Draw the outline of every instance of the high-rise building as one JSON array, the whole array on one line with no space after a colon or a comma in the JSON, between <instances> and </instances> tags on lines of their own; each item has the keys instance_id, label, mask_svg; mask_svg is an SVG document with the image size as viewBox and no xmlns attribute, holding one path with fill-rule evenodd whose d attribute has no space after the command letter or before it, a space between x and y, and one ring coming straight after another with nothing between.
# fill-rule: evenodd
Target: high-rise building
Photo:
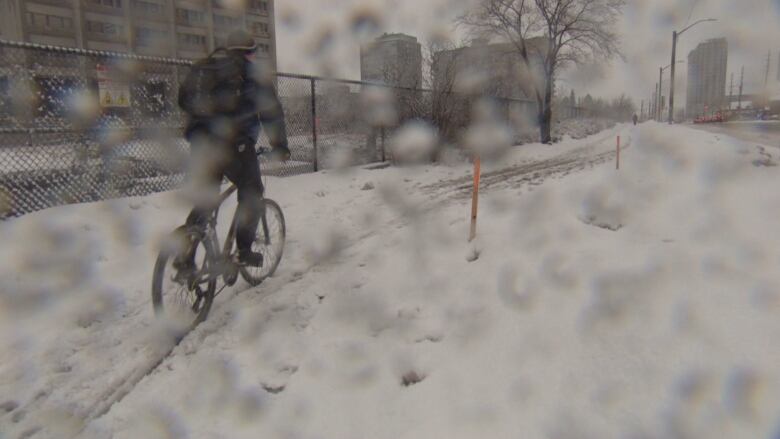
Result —
<instances>
[{"instance_id":1,"label":"high-rise building","mask_svg":"<svg viewBox=\"0 0 780 439\"><path fill-rule=\"evenodd\" d=\"M422 88L422 48L415 37L399 33L381 35L373 42L361 49L361 80L369 82L379 82L389 85L412 88Z\"/></svg>"},{"instance_id":2,"label":"high-rise building","mask_svg":"<svg viewBox=\"0 0 780 439\"><path fill-rule=\"evenodd\" d=\"M223 45L229 32L238 28L245 28L259 43L258 57L268 58L275 69L276 56L273 0L249 0L245 3L226 0L0 0L0 38L41 44L165 57L192 59L203 57L216 47Z\"/></svg>"},{"instance_id":3,"label":"high-rise building","mask_svg":"<svg viewBox=\"0 0 780 439\"><path fill-rule=\"evenodd\" d=\"M688 54L688 71L686 112L689 117L694 117L708 113L713 113L728 105L725 97L728 50L728 45L725 38L720 38L704 41Z\"/></svg>"},{"instance_id":4,"label":"high-rise building","mask_svg":"<svg viewBox=\"0 0 780 439\"><path fill-rule=\"evenodd\" d=\"M543 52L547 46L545 38L533 38L526 41L530 59L530 67L517 55L517 48L511 43L490 43L485 40L477 39L469 46L437 52L434 56L432 69L434 74L434 88L441 90L478 87L480 91L495 96L511 98L535 98L535 90L542 86L544 77L542 68Z\"/></svg>"}]
</instances>

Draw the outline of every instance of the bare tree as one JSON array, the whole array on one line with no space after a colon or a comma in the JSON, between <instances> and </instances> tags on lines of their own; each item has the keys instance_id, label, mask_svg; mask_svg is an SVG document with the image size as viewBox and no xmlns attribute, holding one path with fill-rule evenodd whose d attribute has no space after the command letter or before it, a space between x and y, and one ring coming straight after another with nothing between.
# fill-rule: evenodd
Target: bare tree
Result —
<instances>
[{"instance_id":1,"label":"bare tree","mask_svg":"<svg viewBox=\"0 0 780 439\"><path fill-rule=\"evenodd\" d=\"M430 90L428 97L430 108L430 120L438 129L440 136L446 140L453 140L459 128L465 125L464 119L467 115L466 100L464 96L460 96L455 93L457 74L457 65L459 54L459 49L463 46L449 41L427 41L423 49L423 81L426 88Z\"/></svg>"},{"instance_id":2,"label":"bare tree","mask_svg":"<svg viewBox=\"0 0 780 439\"><path fill-rule=\"evenodd\" d=\"M548 143L551 139L552 102L555 78L561 68L569 64L575 64L596 58L607 59L620 54L617 35L614 28L626 0L479 0L475 8L458 19L459 24L465 25L478 36L498 36L510 42L516 48L515 53L531 73L541 68L541 76L532 81L534 98L537 102L541 142ZM531 44L530 40L535 37L541 37L542 44Z\"/></svg>"}]
</instances>

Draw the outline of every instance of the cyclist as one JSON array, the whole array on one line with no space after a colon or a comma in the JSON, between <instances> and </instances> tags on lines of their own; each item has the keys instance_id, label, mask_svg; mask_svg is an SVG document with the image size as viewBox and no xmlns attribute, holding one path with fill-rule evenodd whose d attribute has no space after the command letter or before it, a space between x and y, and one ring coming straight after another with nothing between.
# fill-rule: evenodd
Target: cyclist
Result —
<instances>
[{"instance_id":1,"label":"cyclist","mask_svg":"<svg viewBox=\"0 0 780 439\"><path fill-rule=\"evenodd\" d=\"M258 45L246 31L238 30L228 36L223 65L231 65L238 76L233 78L238 88L232 95L238 95L237 102L229 112L205 116L187 111L187 100L194 92L183 86L179 92L179 104L188 114L185 136L190 143L192 154L192 181L197 198L194 206L186 221L187 226L204 224L213 208L223 176L228 178L238 188L238 220L236 236L239 264L260 267L263 262L262 254L252 251L251 246L254 240L260 217L260 206L258 202L264 190L261 179L258 159L255 149L261 126L265 129L275 156L284 161L290 157L282 108L273 83L273 74L262 64L253 60ZM190 245L174 261L174 266L178 271L177 278L186 279L195 271L194 246Z\"/></svg>"}]
</instances>

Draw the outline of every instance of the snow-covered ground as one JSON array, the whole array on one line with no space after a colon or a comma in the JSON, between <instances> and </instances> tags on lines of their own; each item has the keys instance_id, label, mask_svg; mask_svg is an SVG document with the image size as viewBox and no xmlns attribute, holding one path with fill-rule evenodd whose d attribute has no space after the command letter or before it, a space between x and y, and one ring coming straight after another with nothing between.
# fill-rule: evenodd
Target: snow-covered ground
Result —
<instances>
[{"instance_id":1,"label":"snow-covered ground","mask_svg":"<svg viewBox=\"0 0 780 439\"><path fill-rule=\"evenodd\" d=\"M477 240L467 244L471 172L467 165L328 171L281 179L267 178L268 195L280 202L287 219L288 242L278 274L255 289L242 284L219 295L208 319L175 346L152 315L149 293L152 265L161 238L184 219L187 205L174 193L55 208L0 223L0 437L173 438L520 438L776 438L780 431L780 291L780 238L773 233L780 210L778 150L680 126L646 123L636 127L623 125L584 139L517 147L499 164L484 163ZM620 134L624 147L619 171L614 166L615 137Z\"/></svg>"}]
</instances>

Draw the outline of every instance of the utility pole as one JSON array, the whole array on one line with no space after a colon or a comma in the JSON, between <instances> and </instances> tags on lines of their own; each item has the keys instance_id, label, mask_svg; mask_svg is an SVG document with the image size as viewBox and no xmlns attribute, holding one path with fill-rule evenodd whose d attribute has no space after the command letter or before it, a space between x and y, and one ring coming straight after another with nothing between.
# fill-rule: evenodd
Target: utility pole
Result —
<instances>
[{"instance_id":1,"label":"utility pole","mask_svg":"<svg viewBox=\"0 0 780 439\"><path fill-rule=\"evenodd\" d=\"M768 80L770 68L771 54L771 50L769 50L767 56L765 75L764 91L762 99L762 105L764 108L768 106L769 101L768 90Z\"/></svg>"},{"instance_id":2,"label":"utility pole","mask_svg":"<svg viewBox=\"0 0 780 439\"><path fill-rule=\"evenodd\" d=\"M730 111L731 109L731 104L733 100L733 96L734 78L734 73L732 72L731 74L729 91L729 95L727 103L727 110Z\"/></svg>"},{"instance_id":3,"label":"utility pole","mask_svg":"<svg viewBox=\"0 0 780 439\"><path fill-rule=\"evenodd\" d=\"M649 121L652 117L654 106L655 93L654 91L651 95L650 99L648 101L648 105L647 118Z\"/></svg>"},{"instance_id":4,"label":"utility pole","mask_svg":"<svg viewBox=\"0 0 780 439\"><path fill-rule=\"evenodd\" d=\"M739 92L738 106L738 110L742 110L741 105L743 92L744 74L744 66L742 66L741 71L740 79Z\"/></svg>"},{"instance_id":5,"label":"utility pole","mask_svg":"<svg viewBox=\"0 0 780 439\"><path fill-rule=\"evenodd\" d=\"M660 122L662 117L663 106L661 102L662 85L662 81L663 67L659 68L659 80L658 85L659 83L658 94L659 98L658 103L659 101L658 111L656 116L658 121Z\"/></svg>"},{"instance_id":6,"label":"utility pole","mask_svg":"<svg viewBox=\"0 0 780 439\"><path fill-rule=\"evenodd\" d=\"M764 87L766 88L768 84L768 80L770 68L771 54L771 50L768 52L766 64L765 78L765 82Z\"/></svg>"},{"instance_id":7,"label":"utility pole","mask_svg":"<svg viewBox=\"0 0 780 439\"><path fill-rule=\"evenodd\" d=\"M668 123L673 124L674 89L675 77L676 51L677 40L679 35L675 29L673 32L672 45L671 63L670 82L670 91L669 110ZM685 28L680 34L686 30Z\"/></svg>"},{"instance_id":8,"label":"utility pole","mask_svg":"<svg viewBox=\"0 0 780 439\"><path fill-rule=\"evenodd\" d=\"M663 118L664 111L666 107L666 97L667 96L664 95L660 96L660 105L659 118L659 122L662 122Z\"/></svg>"},{"instance_id":9,"label":"utility pole","mask_svg":"<svg viewBox=\"0 0 780 439\"><path fill-rule=\"evenodd\" d=\"M730 80L729 97L729 101L730 103L733 97L734 75L734 74L732 71Z\"/></svg>"}]
</instances>

